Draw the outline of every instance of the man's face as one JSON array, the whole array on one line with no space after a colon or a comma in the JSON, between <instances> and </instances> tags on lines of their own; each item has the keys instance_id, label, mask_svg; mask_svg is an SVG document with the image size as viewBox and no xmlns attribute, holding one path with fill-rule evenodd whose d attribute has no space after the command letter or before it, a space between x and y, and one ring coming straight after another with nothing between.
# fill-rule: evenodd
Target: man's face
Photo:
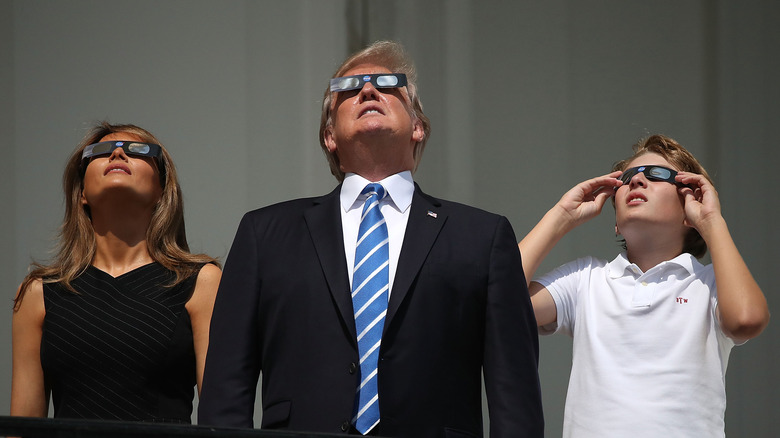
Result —
<instances>
[{"instance_id":1,"label":"man's face","mask_svg":"<svg viewBox=\"0 0 780 438\"><path fill-rule=\"evenodd\" d=\"M377 89L372 83L366 83L361 89L335 92L331 110L332 118L332 126L326 130L325 141L329 150L338 154L343 172L359 172L361 163L365 162L365 154L371 154L375 157L380 156L392 161L397 171L410 170L414 168L413 148L416 143L422 140L423 131L422 125L413 114L406 87ZM345 72L342 76L349 76L362 74L393 73L386 68L375 64L368 63L359 65Z\"/></svg>"}]
</instances>

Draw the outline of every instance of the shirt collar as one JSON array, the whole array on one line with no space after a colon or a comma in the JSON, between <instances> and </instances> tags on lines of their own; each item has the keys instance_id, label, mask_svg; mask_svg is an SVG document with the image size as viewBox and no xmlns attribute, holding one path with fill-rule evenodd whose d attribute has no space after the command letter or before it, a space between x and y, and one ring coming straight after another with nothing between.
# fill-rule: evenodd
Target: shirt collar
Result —
<instances>
[{"instance_id":1,"label":"shirt collar","mask_svg":"<svg viewBox=\"0 0 780 438\"><path fill-rule=\"evenodd\" d=\"M386 198L393 207L400 212L405 212L411 204L414 191L414 183L410 171L403 171L378 181L384 187L388 194ZM347 173L343 182L340 194L340 202L343 210L347 212L357 207L361 207L366 198L359 195L368 183L372 182L359 175L352 173Z\"/></svg>"},{"instance_id":2,"label":"shirt collar","mask_svg":"<svg viewBox=\"0 0 780 438\"><path fill-rule=\"evenodd\" d=\"M643 273L639 267L628 260L624 250L612 261L607 266L610 278L620 278L628 273L637 277L642 275ZM671 268L674 266L684 269L690 275L694 274L696 270L701 264L690 253L683 253L673 259L663 262L650 269Z\"/></svg>"}]
</instances>

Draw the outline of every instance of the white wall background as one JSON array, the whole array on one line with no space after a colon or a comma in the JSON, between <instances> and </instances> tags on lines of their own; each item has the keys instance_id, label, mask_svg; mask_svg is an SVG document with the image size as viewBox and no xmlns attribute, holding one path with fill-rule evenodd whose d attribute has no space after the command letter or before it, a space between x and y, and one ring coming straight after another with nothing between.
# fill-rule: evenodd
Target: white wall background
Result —
<instances>
[{"instance_id":1,"label":"white wall background","mask_svg":"<svg viewBox=\"0 0 780 438\"><path fill-rule=\"evenodd\" d=\"M270 1L146 0L66 1L0 0L0 259L0 288L6 301L0 333L0 387L0 414L8 412L11 370L10 339L11 299L32 258L45 261L64 212L60 180L65 161L92 122L103 119L139 124L157 134L175 158L185 196L187 228L192 249L225 258L242 213L280 200L325 193L335 185L317 142L321 97L329 77L346 55L366 42L386 38L402 41L418 63L422 99L434 130L416 179L427 192L507 215L520 239L567 188L588 177L607 172L613 162L629 154L632 142L651 133L665 133L685 144L713 174L732 234L777 315L778 279L772 273L780 258L780 238L775 224L780 214L776 191L777 144L780 56L780 3L771 0L575 1L483 1L449 0L369 2L353 0ZM778 433L780 328L775 320L762 336L734 350L728 372L727 434L733 437L771 437ZM571 354L568 337L541 338L541 373L549 437L559 436ZM607 207L603 215L572 233L551 254L541 271L587 253L610 259L616 252L612 211Z\"/></svg>"}]
</instances>

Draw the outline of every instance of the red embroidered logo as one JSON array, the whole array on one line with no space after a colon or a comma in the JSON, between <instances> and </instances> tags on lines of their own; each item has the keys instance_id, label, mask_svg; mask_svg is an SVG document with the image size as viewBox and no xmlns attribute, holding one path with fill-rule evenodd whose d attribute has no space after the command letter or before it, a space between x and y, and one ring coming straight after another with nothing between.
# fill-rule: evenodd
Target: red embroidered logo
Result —
<instances>
[{"instance_id":1,"label":"red embroidered logo","mask_svg":"<svg viewBox=\"0 0 780 438\"><path fill-rule=\"evenodd\" d=\"M680 304L684 304L688 302L688 299L686 298L681 297L677 297L676 300L677 303Z\"/></svg>"}]
</instances>

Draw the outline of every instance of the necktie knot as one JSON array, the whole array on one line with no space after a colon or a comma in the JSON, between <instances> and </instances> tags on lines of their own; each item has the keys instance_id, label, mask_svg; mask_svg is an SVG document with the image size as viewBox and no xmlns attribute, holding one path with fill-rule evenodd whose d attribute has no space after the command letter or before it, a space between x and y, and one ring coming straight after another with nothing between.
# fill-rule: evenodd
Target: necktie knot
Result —
<instances>
[{"instance_id":1,"label":"necktie knot","mask_svg":"<svg viewBox=\"0 0 780 438\"><path fill-rule=\"evenodd\" d=\"M370 198L376 196L376 199L381 200L388 194L385 189L381 184L377 183L371 183L366 185L364 189L361 192L362 195L368 194Z\"/></svg>"}]
</instances>

